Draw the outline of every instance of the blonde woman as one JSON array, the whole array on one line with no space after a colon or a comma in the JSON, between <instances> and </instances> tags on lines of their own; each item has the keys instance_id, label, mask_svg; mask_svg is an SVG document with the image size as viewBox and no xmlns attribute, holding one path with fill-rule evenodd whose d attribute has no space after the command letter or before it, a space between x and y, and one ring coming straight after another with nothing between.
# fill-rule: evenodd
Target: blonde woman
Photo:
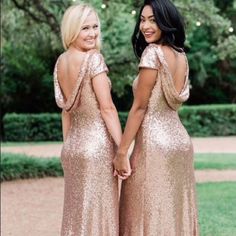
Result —
<instances>
[{"instance_id":1,"label":"blonde woman","mask_svg":"<svg viewBox=\"0 0 236 236\"><path fill-rule=\"evenodd\" d=\"M100 24L98 16L94 9L85 4L78 4L68 8L63 17L61 25L61 34L65 52L60 55L55 66L54 76L55 94L57 105L62 108L63 146L61 154L61 160L64 172L65 185L64 206L61 236L86 236L90 235L97 236L114 236L118 235L118 203L117 178L113 178L113 169L112 164L115 146L119 145L122 133L117 111L113 103L110 92L111 83L107 75L108 70L102 55L99 51L100 47Z\"/></svg>"}]
</instances>

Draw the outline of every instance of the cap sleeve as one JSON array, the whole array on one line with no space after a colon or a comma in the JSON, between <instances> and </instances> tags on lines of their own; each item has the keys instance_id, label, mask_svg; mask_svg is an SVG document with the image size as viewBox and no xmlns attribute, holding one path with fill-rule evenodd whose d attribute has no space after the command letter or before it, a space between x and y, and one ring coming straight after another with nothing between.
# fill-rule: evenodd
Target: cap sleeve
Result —
<instances>
[{"instance_id":1,"label":"cap sleeve","mask_svg":"<svg viewBox=\"0 0 236 236\"><path fill-rule=\"evenodd\" d=\"M106 65L102 54L96 50L95 51L94 50L90 56L89 62L90 68L90 74L91 78L92 78L99 74L103 72L108 72L108 69Z\"/></svg>"},{"instance_id":2,"label":"cap sleeve","mask_svg":"<svg viewBox=\"0 0 236 236\"><path fill-rule=\"evenodd\" d=\"M139 64L139 68L149 68L158 70L160 66L160 62L158 57L158 53L157 50L158 50L156 46L152 44L151 44L147 46L142 54L141 59Z\"/></svg>"}]
</instances>

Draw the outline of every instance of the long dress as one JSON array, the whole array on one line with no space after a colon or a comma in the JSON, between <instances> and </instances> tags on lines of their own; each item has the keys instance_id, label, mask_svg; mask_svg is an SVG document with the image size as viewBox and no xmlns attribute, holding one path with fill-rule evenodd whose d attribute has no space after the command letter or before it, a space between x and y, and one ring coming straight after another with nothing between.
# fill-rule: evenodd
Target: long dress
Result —
<instances>
[{"instance_id":1,"label":"long dress","mask_svg":"<svg viewBox=\"0 0 236 236\"><path fill-rule=\"evenodd\" d=\"M193 165L193 149L190 137L180 121L177 111L181 104L188 99L189 95L188 70L188 65L186 55L187 68L184 87L179 94L174 87L173 79L171 75L161 47L155 44L151 44L147 46L142 55L139 67L150 68L158 70L157 80L152 91L147 110L136 137L134 149L131 155L131 164L135 170L133 174L126 180L122 184L120 203L120 236L194 236L198 235L197 212L195 194L195 181ZM133 82L134 97L138 78Z\"/></svg>"},{"instance_id":2,"label":"long dress","mask_svg":"<svg viewBox=\"0 0 236 236\"><path fill-rule=\"evenodd\" d=\"M74 89L69 98L65 100L57 78L57 65L60 60L60 56L55 66L54 75L54 87L57 106L71 113L71 125L66 139L63 145L61 155L61 162L63 167L65 188L64 191L64 205L61 236L114 236L118 235L118 190L117 179L113 177L112 163L115 153L115 145L109 133L103 120L99 109L99 105L92 86L92 78L97 74L108 71L102 55L96 50L89 50L86 54L81 66L78 70L78 75Z\"/></svg>"}]
</instances>

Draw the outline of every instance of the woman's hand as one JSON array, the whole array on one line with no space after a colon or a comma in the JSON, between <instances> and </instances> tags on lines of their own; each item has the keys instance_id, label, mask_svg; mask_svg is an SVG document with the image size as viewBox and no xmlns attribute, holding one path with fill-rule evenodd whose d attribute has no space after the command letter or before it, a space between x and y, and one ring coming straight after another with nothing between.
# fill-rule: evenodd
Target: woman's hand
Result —
<instances>
[{"instance_id":1,"label":"woman's hand","mask_svg":"<svg viewBox=\"0 0 236 236\"><path fill-rule=\"evenodd\" d=\"M113 161L114 169L114 176L119 175L117 176L124 180L125 179L127 179L131 174L131 168L129 159L127 155L122 155L117 153Z\"/></svg>"}]
</instances>

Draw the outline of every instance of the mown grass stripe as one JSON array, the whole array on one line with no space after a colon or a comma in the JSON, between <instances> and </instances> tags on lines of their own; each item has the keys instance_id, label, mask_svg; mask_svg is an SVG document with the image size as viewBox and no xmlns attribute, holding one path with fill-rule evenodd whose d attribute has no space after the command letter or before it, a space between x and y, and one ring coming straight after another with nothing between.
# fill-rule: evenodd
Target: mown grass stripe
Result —
<instances>
[{"instance_id":1,"label":"mown grass stripe","mask_svg":"<svg viewBox=\"0 0 236 236\"><path fill-rule=\"evenodd\" d=\"M211 169L222 170L235 170L236 168L236 154L219 154L208 153L204 154L195 154L194 165L197 170Z\"/></svg>"},{"instance_id":2,"label":"mown grass stripe","mask_svg":"<svg viewBox=\"0 0 236 236\"><path fill-rule=\"evenodd\" d=\"M199 215L199 223L202 236L231 236L236 235L236 220L235 222L236 216L236 182L222 182L220 183L211 183L197 184L197 192Z\"/></svg>"}]
</instances>

